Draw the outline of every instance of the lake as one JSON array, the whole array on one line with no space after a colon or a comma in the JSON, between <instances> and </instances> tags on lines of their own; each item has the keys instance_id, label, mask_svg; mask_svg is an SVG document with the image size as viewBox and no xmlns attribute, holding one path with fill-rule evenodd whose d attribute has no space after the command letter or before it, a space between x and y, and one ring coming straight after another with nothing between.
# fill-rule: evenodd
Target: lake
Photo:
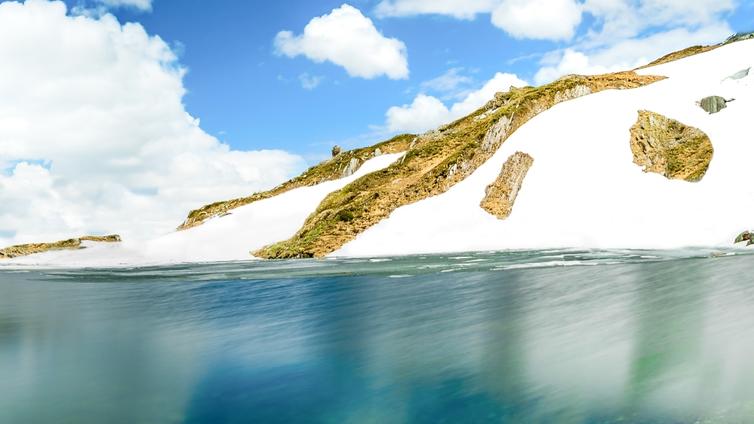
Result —
<instances>
[{"instance_id":1,"label":"lake","mask_svg":"<svg viewBox=\"0 0 754 424\"><path fill-rule=\"evenodd\" d=\"M740 253L710 258L710 251L552 251L481 253L397 258L203 264L148 268L16 270L0 267L0 423L441 423L474 422L539 423L752 423L754 414L754 256Z\"/></svg>"}]
</instances>

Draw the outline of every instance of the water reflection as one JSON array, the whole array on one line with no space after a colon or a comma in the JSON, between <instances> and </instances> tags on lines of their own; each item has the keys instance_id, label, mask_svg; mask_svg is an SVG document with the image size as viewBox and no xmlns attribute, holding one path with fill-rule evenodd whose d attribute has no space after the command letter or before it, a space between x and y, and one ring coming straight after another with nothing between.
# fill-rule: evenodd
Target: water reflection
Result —
<instances>
[{"instance_id":1,"label":"water reflection","mask_svg":"<svg viewBox=\"0 0 754 424\"><path fill-rule=\"evenodd\" d=\"M84 272L64 282L41 273L0 273L0 423L74 422L79 423L187 422L192 423L275 422L520 422L524 423L673 422L751 422L754 415L754 336L754 290L743 276L754 271L754 262L746 257L580 267L437 273L427 272L405 278L390 278L381 264L377 273L342 274L246 281L240 276L231 280L187 283L175 278L105 279L99 274L89 283Z\"/></svg>"}]
</instances>

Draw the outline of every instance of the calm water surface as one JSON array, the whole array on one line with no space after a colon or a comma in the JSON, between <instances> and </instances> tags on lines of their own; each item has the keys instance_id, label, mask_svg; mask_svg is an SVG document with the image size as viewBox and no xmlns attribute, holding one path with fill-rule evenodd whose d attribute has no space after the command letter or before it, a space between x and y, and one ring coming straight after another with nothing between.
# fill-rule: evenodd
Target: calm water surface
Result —
<instances>
[{"instance_id":1,"label":"calm water surface","mask_svg":"<svg viewBox=\"0 0 754 424\"><path fill-rule=\"evenodd\" d=\"M544 423L753 423L754 411L754 255L709 258L709 252L603 252L547 251L422 257L395 259L213 264L174 267L108 270L11 270L0 267L0 423L448 423L465 422Z\"/></svg>"}]
</instances>

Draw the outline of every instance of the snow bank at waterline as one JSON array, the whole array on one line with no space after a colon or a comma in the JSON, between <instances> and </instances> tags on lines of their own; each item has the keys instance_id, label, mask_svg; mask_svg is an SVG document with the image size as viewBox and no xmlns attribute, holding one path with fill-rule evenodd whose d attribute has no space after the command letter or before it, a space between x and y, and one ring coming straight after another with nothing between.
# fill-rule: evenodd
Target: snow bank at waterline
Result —
<instances>
[{"instance_id":1,"label":"snow bank at waterline","mask_svg":"<svg viewBox=\"0 0 754 424\"><path fill-rule=\"evenodd\" d=\"M736 235L754 225L754 75L738 81L725 78L754 65L754 41L743 41L675 62L642 70L642 74L665 75L668 79L639 89L603 92L560 104L534 118L511 136L493 157L472 175L443 194L396 210L392 215L337 251L332 256L370 256L508 249L571 247L608 248L673 248L689 246L731 246ZM629 131L641 109L651 110L700 129L709 135L715 150L709 170L701 182L671 181L660 175L643 172L632 160ZM534 164L524 182L510 218L502 222L479 208L487 186L495 180L504 162L518 150L534 157ZM720 113L709 115L695 104L710 94L737 99Z\"/></svg>"},{"instance_id":2,"label":"snow bank at waterline","mask_svg":"<svg viewBox=\"0 0 754 424\"><path fill-rule=\"evenodd\" d=\"M96 267L243 260L251 259L250 252L278 241L290 238L300 229L306 219L329 193L339 189L365 175L385 168L403 155L403 153L381 155L364 163L358 171L349 177L323 183L315 186L298 188L274 197L256 202L233 210L230 215L213 219L199 226L183 231L171 233L147 242L125 242L116 244L85 243L86 249L73 251L62 251L50 252L4 261L0 265L31 265L85 267Z\"/></svg>"}]
</instances>

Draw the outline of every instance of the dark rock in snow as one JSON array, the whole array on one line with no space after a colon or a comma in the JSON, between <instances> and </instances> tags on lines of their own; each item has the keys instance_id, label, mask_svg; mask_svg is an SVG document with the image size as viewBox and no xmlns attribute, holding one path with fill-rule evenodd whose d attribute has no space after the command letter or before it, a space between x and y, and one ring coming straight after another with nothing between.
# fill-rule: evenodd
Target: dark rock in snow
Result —
<instances>
[{"instance_id":1,"label":"dark rock in snow","mask_svg":"<svg viewBox=\"0 0 754 424\"><path fill-rule=\"evenodd\" d=\"M735 99L726 100L725 98L718 96L710 96L701 100L697 103L700 107L710 114L718 113L719 112L727 107L727 103L734 101Z\"/></svg>"}]
</instances>

